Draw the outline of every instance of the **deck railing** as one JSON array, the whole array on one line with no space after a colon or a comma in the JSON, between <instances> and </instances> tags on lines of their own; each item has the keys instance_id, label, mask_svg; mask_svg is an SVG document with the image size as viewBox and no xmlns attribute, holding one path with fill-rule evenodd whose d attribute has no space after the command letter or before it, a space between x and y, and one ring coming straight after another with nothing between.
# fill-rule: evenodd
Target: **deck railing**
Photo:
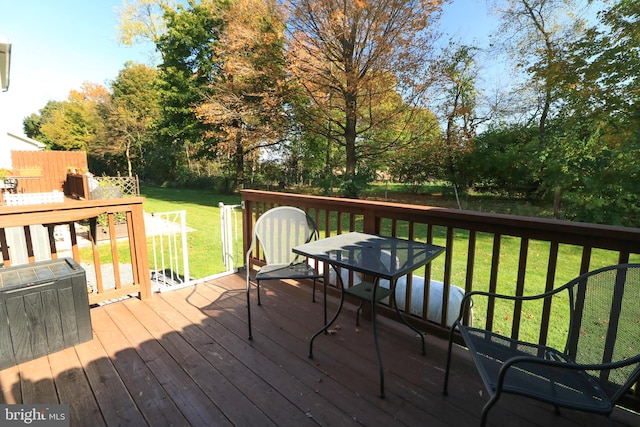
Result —
<instances>
[{"instance_id":1,"label":"deck railing","mask_svg":"<svg viewBox=\"0 0 640 427\"><path fill-rule=\"evenodd\" d=\"M308 212L315 220L322 237L354 231L420 240L445 246L446 252L430 264L407 279L405 303L400 308L411 315L411 321L419 327L444 337L447 332L450 287L457 286L467 291L480 290L511 292L515 295L533 294L554 288L584 272L606 265L640 260L640 229L571 222L565 221L485 213L414 205L248 190L243 190L242 197L244 208L243 228L245 254L249 245L254 222L260 214L275 206L285 205L296 206ZM491 306L476 307L464 316L466 322L472 321L492 330L498 330L515 338L526 336L543 344L554 344L554 326L551 322L552 307L543 306L525 310L521 305L499 307ZM434 282L443 283L440 322L428 321L426 309L417 315L413 311L411 298L417 298L411 287L417 276L426 279L418 281L427 287ZM522 316L535 316L539 324L535 331L521 330ZM429 292L418 293L422 300L419 305L429 308ZM380 313L393 317L394 309L381 307ZM637 404L640 399L640 387L636 385L634 395ZM253 257L256 264L261 264L260 253L256 251Z\"/></svg>"},{"instance_id":2,"label":"deck railing","mask_svg":"<svg viewBox=\"0 0 640 427\"><path fill-rule=\"evenodd\" d=\"M89 296L90 305L136 293L142 298L151 297L151 288L143 208L143 197L128 198L101 200L66 200L62 203L15 206L0 206L0 246L4 267L17 263L12 257L8 241L23 242L26 249L26 260L19 262L29 262L40 261L47 258L56 259L63 253L56 235L56 227L62 226L67 229L70 241L69 255L80 264L79 241L75 224L81 222L88 223L89 232L87 236L92 252L92 272L95 278L95 286ZM126 216L129 255L126 264L131 264L131 271L126 274L121 269L122 261L118 251L115 230L115 216ZM107 250L98 248L95 230L97 219L99 215L105 215L108 221L110 245ZM41 225L46 230L44 243L38 240L35 231L40 230ZM103 265L113 272L113 277L105 278L103 272ZM102 264L101 255L103 259L109 259L111 265ZM20 235L16 239L8 238L9 234L16 234ZM43 246L49 246L45 255L41 254Z\"/></svg>"}]
</instances>

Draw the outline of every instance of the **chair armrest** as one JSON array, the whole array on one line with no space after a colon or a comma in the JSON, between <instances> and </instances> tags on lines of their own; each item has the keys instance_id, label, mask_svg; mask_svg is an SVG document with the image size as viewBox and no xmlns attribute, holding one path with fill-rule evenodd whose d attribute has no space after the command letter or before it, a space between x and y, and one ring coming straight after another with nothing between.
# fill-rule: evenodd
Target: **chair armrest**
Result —
<instances>
[{"instance_id":1,"label":"chair armrest","mask_svg":"<svg viewBox=\"0 0 640 427\"><path fill-rule=\"evenodd\" d=\"M584 364L576 363L572 361L568 361L544 359L533 356L519 356L513 357L505 361L501 370L505 370L519 363L532 363L577 370L593 371L615 369L635 364L640 362L640 354L636 355L636 356L612 362L593 364Z\"/></svg>"},{"instance_id":2,"label":"chair armrest","mask_svg":"<svg viewBox=\"0 0 640 427\"><path fill-rule=\"evenodd\" d=\"M541 294L517 296L483 291L472 291L465 294L460 305L460 311L455 321L452 325L452 328L458 325L462 325L460 322L464 315L464 310L468 307L473 307L473 298L477 296L486 297L489 299L500 299L514 301L529 301L548 298L558 293L566 290L566 285L551 290Z\"/></svg>"},{"instance_id":3,"label":"chair armrest","mask_svg":"<svg viewBox=\"0 0 640 427\"><path fill-rule=\"evenodd\" d=\"M613 362L594 364L582 364L571 361L556 360L545 359L533 356L516 356L506 360L503 364L498 373L498 377L496 385L496 392L499 393L502 389L505 377L509 369L523 363L535 364L571 370L592 371L598 371L616 369L626 366L636 364L640 362L640 354L626 359Z\"/></svg>"},{"instance_id":4,"label":"chair armrest","mask_svg":"<svg viewBox=\"0 0 640 427\"><path fill-rule=\"evenodd\" d=\"M489 292L483 291L472 291L466 294L465 298L469 297L470 299L474 296L484 296L489 298L493 298L511 300L516 301L518 300L523 301L541 299L549 297L555 295L555 294L565 290L564 286L546 292L541 294L531 295L524 295L520 296L503 294Z\"/></svg>"}]
</instances>

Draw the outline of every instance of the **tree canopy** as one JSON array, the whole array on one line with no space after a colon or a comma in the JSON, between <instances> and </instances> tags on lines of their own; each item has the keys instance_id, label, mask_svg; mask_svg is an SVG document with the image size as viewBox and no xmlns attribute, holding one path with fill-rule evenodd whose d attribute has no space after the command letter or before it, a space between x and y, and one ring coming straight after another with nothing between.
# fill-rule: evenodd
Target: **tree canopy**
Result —
<instances>
[{"instance_id":1,"label":"tree canopy","mask_svg":"<svg viewBox=\"0 0 640 427\"><path fill-rule=\"evenodd\" d=\"M120 38L123 43L151 42L157 49L156 63L147 65L127 63L106 87L88 82L61 101L51 101L23 121L27 135L45 142L50 149L87 150L92 169L113 174L138 174L144 179L180 186L204 182L227 191L238 187L312 185L331 193L337 185L346 196L357 196L369 180L382 177L416 185L436 180L454 184L459 191L481 190L555 205L557 216L576 220L640 226L640 99L640 4L632 0L491 0L502 26L489 48L452 38L448 44L440 42L436 26L444 0L185 0L126 0L121 9ZM492 100L483 81L482 57L496 58L499 53L512 60ZM602 7L595 21L587 19L595 6Z\"/></svg>"},{"instance_id":2,"label":"tree canopy","mask_svg":"<svg viewBox=\"0 0 640 427\"><path fill-rule=\"evenodd\" d=\"M428 65L432 52L427 48L432 40L431 25L436 18L442 1L407 0L400 1L380 0L359 1L337 0L302 0L288 3L290 16L288 49L289 67L292 75L305 90L314 109L308 110L320 115L318 132L328 131L326 136L345 148L344 172L347 177L356 174L359 161L362 157L390 149L401 140L389 134L391 139L381 140L379 131L390 124L410 120L412 108L422 102L422 95L429 82Z\"/></svg>"}]
</instances>

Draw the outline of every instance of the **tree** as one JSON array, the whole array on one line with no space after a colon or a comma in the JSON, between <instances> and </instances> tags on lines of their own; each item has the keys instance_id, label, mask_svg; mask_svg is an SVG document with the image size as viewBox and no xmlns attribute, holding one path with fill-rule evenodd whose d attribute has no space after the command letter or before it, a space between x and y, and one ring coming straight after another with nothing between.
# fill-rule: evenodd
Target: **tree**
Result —
<instances>
[{"instance_id":1,"label":"tree","mask_svg":"<svg viewBox=\"0 0 640 427\"><path fill-rule=\"evenodd\" d=\"M150 143L154 123L157 121L159 115L158 94L156 85L157 81L157 73L155 69L140 64L126 63L125 67L111 84L111 98L107 114L107 142L104 147L104 154L120 158L124 157L128 176L133 176L133 162L136 158L141 164L144 160L145 145Z\"/></svg>"},{"instance_id":2,"label":"tree","mask_svg":"<svg viewBox=\"0 0 640 427\"><path fill-rule=\"evenodd\" d=\"M388 171L392 177L400 182L413 184L417 186L431 180L440 179L445 173L442 160L446 155L446 149L438 121L435 115L429 109L411 113L414 118L409 128L422 136L418 139L408 138L411 142L404 144L383 158L388 164Z\"/></svg>"},{"instance_id":3,"label":"tree","mask_svg":"<svg viewBox=\"0 0 640 427\"><path fill-rule=\"evenodd\" d=\"M547 125L554 102L558 101L558 76L562 71L561 64L567 44L578 37L584 29L585 21L571 12L577 9L576 3L585 1L577 0L497 0L495 3L502 22L501 29L506 48L513 56L518 69L523 71L530 77L523 85L522 94L534 90L533 114L538 124L540 142L544 145ZM521 99L528 99L525 95Z\"/></svg>"},{"instance_id":4,"label":"tree","mask_svg":"<svg viewBox=\"0 0 640 427\"><path fill-rule=\"evenodd\" d=\"M119 10L118 36L118 40L125 45L131 45L142 42L149 41L155 44L159 41L160 37L166 33L166 23L164 19L165 10L175 10L177 2L170 0L124 0L123 5Z\"/></svg>"},{"instance_id":5,"label":"tree","mask_svg":"<svg viewBox=\"0 0 640 427\"><path fill-rule=\"evenodd\" d=\"M40 132L50 143L50 148L56 150L73 150L90 151L103 138L104 126L103 114L109 100L108 91L104 86L96 84L85 82L79 91L72 90L67 100L60 103L51 113L47 120L40 124Z\"/></svg>"},{"instance_id":6,"label":"tree","mask_svg":"<svg viewBox=\"0 0 640 427\"><path fill-rule=\"evenodd\" d=\"M609 9L599 13L599 23L590 28L583 37L572 45L571 54L564 65L565 70L571 70L563 75L563 93L565 101L565 118L574 118L571 127L588 120L608 127L603 136L609 145L618 145L622 144L640 130L637 118L640 114L640 83L638 79L640 72L640 3L633 1L619 0Z\"/></svg>"},{"instance_id":7,"label":"tree","mask_svg":"<svg viewBox=\"0 0 640 427\"><path fill-rule=\"evenodd\" d=\"M215 45L214 55L220 65L220 72L210 86L210 95L196 108L198 119L211 126L208 134L217 141L216 151L232 158L235 166L237 184L242 186L244 182L244 158L250 154L257 155L259 150L281 142L288 122L286 111L288 88L284 65L284 24L281 10L274 0L236 0L231 3L225 17L219 43Z\"/></svg>"},{"instance_id":8,"label":"tree","mask_svg":"<svg viewBox=\"0 0 640 427\"><path fill-rule=\"evenodd\" d=\"M213 53L223 27L223 14L217 1L202 1L198 4L190 0L187 7L180 5L175 10L165 9L165 16L167 31L159 39L157 45L163 59L159 67L159 80L161 117L158 123L157 145L154 170L163 170L162 179L174 179L179 176L181 167L191 171L191 157L196 154L208 151L217 141L209 141L207 137L210 127L197 118L196 106L202 104L212 92L210 86L220 72L220 64Z\"/></svg>"},{"instance_id":9,"label":"tree","mask_svg":"<svg viewBox=\"0 0 640 427\"><path fill-rule=\"evenodd\" d=\"M434 72L438 77L433 90L440 94L439 109L442 121L445 125L444 136L444 146L441 154L444 165L444 175L455 184L465 184L465 180L460 177L462 171L459 164L463 156L471 150L471 142L475 136L478 125L487 119L478 117L476 110L479 96L476 87L478 68L475 56L479 49L465 45L459 45L451 41L449 46L445 48L434 65Z\"/></svg>"},{"instance_id":10,"label":"tree","mask_svg":"<svg viewBox=\"0 0 640 427\"><path fill-rule=\"evenodd\" d=\"M429 63L431 38L430 26L440 9L441 0L369 0L361 1L339 0L303 0L289 2L290 18L289 25L289 67L293 77L303 86L315 108L307 110L323 116L314 122L329 125L316 127L317 132L327 132L326 136L345 148L345 178L350 179L356 174L359 162L363 156L381 146L391 147L400 141L381 141L376 138L383 126L411 119L409 112L417 105L428 82L425 65ZM401 95L403 102L390 102L387 109L374 109L383 99L390 99L390 92Z\"/></svg>"},{"instance_id":11,"label":"tree","mask_svg":"<svg viewBox=\"0 0 640 427\"><path fill-rule=\"evenodd\" d=\"M536 126L511 125L507 127L493 125L473 138L471 152L464 157L465 169L470 181L479 190L485 192L489 191L500 195L512 197L529 196L535 193L539 187L538 181L542 162L539 145L534 137L537 132Z\"/></svg>"},{"instance_id":12,"label":"tree","mask_svg":"<svg viewBox=\"0 0 640 427\"><path fill-rule=\"evenodd\" d=\"M608 9L599 13L599 23L590 28L582 38L573 43L564 67L568 71L563 75L562 84L564 104L562 122L565 135L558 148L559 153L549 163L549 175L561 182L565 190L564 205L565 215L573 219L603 223L636 226L640 225L640 200L637 189L640 185L640 177L638 173L640 153L640 83L638 79L640 70L640 3L629 0L618 0Z\"/></svg>"},{"instance_id":13,"label":"tree","mask_svg":"<svg viewBox=\"0 0 640 427\"><path fill-rule=\"evenodd\" d=\"M39 141L49 146L53 144L42 132L41 128L42 124L48 122L55 111L61 107L62 102L50 100L45 105L38 113L33 113L24 119L23 124L23 129L26 135L29 137Z\"/></svg>"}]
</instances>

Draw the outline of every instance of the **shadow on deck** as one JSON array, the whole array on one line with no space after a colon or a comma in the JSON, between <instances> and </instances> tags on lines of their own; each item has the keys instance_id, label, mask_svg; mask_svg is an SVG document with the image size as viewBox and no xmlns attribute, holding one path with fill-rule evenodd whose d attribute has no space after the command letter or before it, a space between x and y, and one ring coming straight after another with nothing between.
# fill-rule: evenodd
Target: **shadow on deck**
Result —
<instances>
[{"instance_id":1,"label":"shadow on deck","mask_svg":"<svg viewBox=\"0 0 640 427\"><path fill-rule=\"evenodd\" d=\"M128 425L175 426L249 425L299 426L310 425L458 426L478 425L481 408L487 400L480 379L463 349L458 347L454 357L449 397L441 394L447 342L435 337L427 337L427 356L419 355L419 339L401 325L380 318L380 343L386 371L386 399L379 399L377 365L369 321L363 321L360 328L355 326L355 308L346 305L331 334L316 339L313 359L308 358L308 339L322 324L322 303L312 304L310 289L282 283L268 283L264 286L263 305L252 310L255 341L247 341L246 311L243 273L172 292L156 294L147 302L134 298L91 309L94 340L41 358L0 371L1 403L70 403L72 426ZM565 410L557 417L552 407L514 396L505 396L489 415L489 426L563 426L608 425L605 417ZM640 425L640 416L617 408L612 418L618 426ZM336 300L330 299L330 309L336 308Z\"/></svg>"}]
</instances>

